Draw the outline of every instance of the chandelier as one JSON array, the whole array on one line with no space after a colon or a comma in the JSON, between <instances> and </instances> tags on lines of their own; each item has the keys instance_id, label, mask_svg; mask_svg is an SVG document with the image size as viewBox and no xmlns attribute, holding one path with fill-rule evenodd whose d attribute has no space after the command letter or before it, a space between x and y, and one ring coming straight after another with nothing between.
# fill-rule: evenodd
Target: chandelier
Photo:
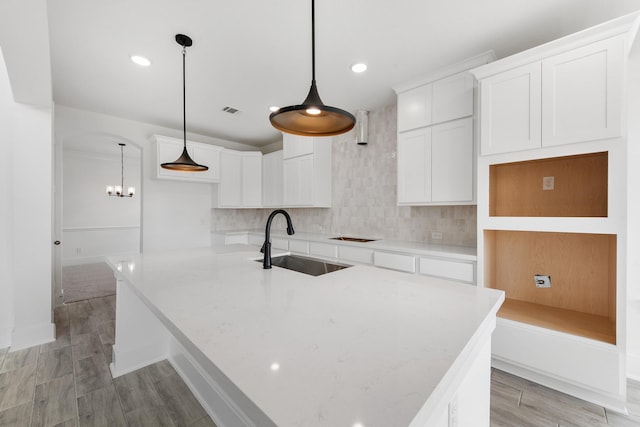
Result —
<instances>
[{"instance_id":1,"label":"chandelier","mask_svg":"<svg viewBox=\"0 0 640 427\"><path fill-rule=\"evenodd\" d=\"M124 172L123 151L123 147L127 144L119 143L120 148L121 152L121 181L120 185L114 185L116 186L108 185L106 187L106 192L108 196L125 197L132 197L135 193L135 187L127 187L127 194L123 193L124 185L124 180L123 176Z\"/></svg>"}]
</instances>

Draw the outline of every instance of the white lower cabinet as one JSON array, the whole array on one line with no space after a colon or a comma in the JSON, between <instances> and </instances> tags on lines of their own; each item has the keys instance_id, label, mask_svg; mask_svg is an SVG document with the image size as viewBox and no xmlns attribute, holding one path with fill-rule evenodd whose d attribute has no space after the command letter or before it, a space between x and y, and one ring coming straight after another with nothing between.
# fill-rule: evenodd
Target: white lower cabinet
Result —
<instances>
[{"instance_id":1,"label":"white lower cabinet","mask_svg":"<svg viewBox=\"0 0 640 427\"><path fill-rule=\"evenodd\" d=\"M336 245L314 242L310 242L309 247L309 254L313 255L330 258L337 258L338 253L338 249Z\"/></svg>"},{"instance_id":2,"label":"white lower cabinet","mask_svg":"<svg viewBox=\"0 0 640 427\"><path fill-rule=\"evenodd\" d=\"M338 257L342 260L360 263L367 264L373 264L373 250L369 249L349 246L338 246Z\"/></svg>"},{"instance_id":3,"label":"white lower cabinet","mask_svg":"<svg viewBox=\"0 0 640 427\"><path fill-rule=\"evenodd\" d=\"M449 279L466 283L473 284L475 281L475 263L455 260L449 260L434 258L420 257L419 262L419 270L421 274Z\"/></svg>"},{"instance_id":4,"label":"white lower cabinet","mask_svg":"<svg viewBox=\"0 0 640 427\"><path fill-rule=\"evenodd\" d=\"M416 273L415 260L415 256L375 251L374 254L374 266L379 267L412 273Z\"/></svg>"},{"instance_id":5,"label":"white lower cabinet","mask_svg":"<svg viewBox=\"0 0 640 427\"><path fill-rule=\"evenodd\" d=\"M309 242L296 240L290 240L289 243L289 249L291 252L295 252L304 254L308 254L309 252L309 246L310 246Z\"/></svg>"}]
</instances>

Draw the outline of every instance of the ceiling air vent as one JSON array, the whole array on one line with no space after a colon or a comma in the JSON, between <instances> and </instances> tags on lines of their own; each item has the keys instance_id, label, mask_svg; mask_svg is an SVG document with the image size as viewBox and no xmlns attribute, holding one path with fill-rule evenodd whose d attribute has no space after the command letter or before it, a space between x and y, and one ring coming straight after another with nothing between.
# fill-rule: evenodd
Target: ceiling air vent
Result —
<instances>
[{"instance_id":1,"label":"ceiling air vent","mask_svg":"<svg viewBox=\"0 0 640 427\"><path fill-rule=\"evenodd\" d=\"M238 113L239 111L238 109L228 106L227 106L222 109L223 112L226 112L233 115Z\"/></svg>"}]
</instances>

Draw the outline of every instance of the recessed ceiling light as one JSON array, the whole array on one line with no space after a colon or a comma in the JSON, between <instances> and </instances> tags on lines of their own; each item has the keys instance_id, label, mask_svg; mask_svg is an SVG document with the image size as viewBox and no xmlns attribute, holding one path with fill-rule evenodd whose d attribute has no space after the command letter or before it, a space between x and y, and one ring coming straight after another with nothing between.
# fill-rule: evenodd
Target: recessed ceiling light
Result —
<instances>
[{"instance_id":1,"label":"recessed ceiling light","mask_svg":"<svg viewBox=\"0 0 640 427\"><path fill-rule=\"evenodd\" d=\"M269 109L271 112L275 112L279 110L279 107L277 106L270 106Z\"/></svg>"},{"instance_id":2,"label":"recessed ceiling light","mask_svg":"<svg viewBox=\"0 0 640 427\"><path fill-rule=\"evenodd\" d=\"M132 55L131 58L132 61L136 64L141 66L146 67L150 66L151 62L147 58L140 56L136 55Z\"/></svg>"},{"instance_id":3,"label":"recessed ceiling light","mask_svg":"<svg viewBox=\"0 0 640 427\"><path fill-rule=\"evenodd\" d=\"M367 70L367 65L363 63L356 63L351 66L351 70L355 73L361 73Z\"/></svg>"}]
</instances>

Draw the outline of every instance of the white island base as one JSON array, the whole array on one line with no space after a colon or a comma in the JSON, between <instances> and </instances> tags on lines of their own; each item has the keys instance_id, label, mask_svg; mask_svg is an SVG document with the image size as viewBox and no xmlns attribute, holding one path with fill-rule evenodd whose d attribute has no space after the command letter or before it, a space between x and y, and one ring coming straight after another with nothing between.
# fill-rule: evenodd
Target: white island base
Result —
<instances>
[{"instance_id":1,"label":"white island base","mask_svg":"<svg viewBox=\"0 0 640 427\"><path fill-rule=\"evenodd\" d=\"M489 427L491 334L495 327L495 315L504 298L501 292L436 279L403 274L360 265L316 277L278 268L263 270L261 264L251 260L259 256L256 247L227 246L108 259L117 277L116 335L111 370L114 378L167 358L219 427L252 426L342 426Z\"/></svg>"}]
</instances>

